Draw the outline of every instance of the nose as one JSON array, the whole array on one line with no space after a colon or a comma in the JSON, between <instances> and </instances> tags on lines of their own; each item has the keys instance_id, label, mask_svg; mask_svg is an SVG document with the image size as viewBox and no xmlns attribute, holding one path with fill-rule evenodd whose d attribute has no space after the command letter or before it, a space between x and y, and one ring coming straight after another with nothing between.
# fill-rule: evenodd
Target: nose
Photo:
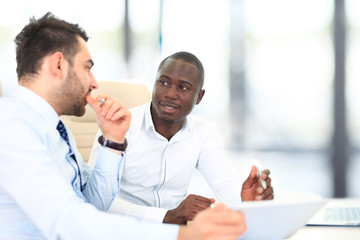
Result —
<instances>
[{"instance_id":1,"label":"nose","mask_svg":"<svg viewBox=\"0 0 360 240\"><path fill-rule=\"evenodd\" d=\"M171 99L177 99L178 97L178 91L177 86L174 85L172 86L167 89L165 97Z\"/></svg>"},{"instance_id":2,"label":"nose","mask_svg":"<svg viewBox=\"0 0 360 240\"><path fill-rule=\"evenodd\" d=\"M98 89L98 83L93 75L94 74L91 74L90 79L90 87L92 90L97 89Z\"/></svg>"}]
</instances>

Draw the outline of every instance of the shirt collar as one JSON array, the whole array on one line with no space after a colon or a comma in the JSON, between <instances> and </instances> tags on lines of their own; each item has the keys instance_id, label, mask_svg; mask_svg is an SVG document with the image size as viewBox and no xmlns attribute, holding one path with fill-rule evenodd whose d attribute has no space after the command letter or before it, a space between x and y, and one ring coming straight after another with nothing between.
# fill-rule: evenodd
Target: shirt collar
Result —
<instances>
[{"instance_id":1,"label":"shirt collar","mask_svg":"<svg viewBox=\"0 0 360 240\"><path fill-rule=\"evenodd\" d=\"M51 105L44 99L31 90L27 88L22 86L17 86L13 92L12 91L11 97L16 97L14 98L18 99L27 105L37 113L43 118L56 128L57 125L59 121L59 117L58 115Z\"/></svg>"}]
</instances>

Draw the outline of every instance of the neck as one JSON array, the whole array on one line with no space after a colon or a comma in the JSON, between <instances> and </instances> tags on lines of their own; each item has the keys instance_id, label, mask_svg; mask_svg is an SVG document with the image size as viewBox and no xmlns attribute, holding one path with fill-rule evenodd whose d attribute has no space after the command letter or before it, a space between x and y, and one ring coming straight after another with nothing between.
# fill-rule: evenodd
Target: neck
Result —
<instances>
[{"instance_id":1,"label":"neck","mask_svg":"<svg viewBox=\"0 0 360 240\"><path fill-rule=\"evenodd\" d=\"M57 113L59 115L60 115L60 111L54 101L54 96L53 92L52 85L50 87L50 84L46 82L45 85L41 78L32 78L26 77L28 78L21 78L19 81L19 85L27 88L35 93L41 97L51 105Z\"/></svg>"},{"instance_id":2,"label":"neck","mask_svg":"<svg viewBox=\"0 0 360 240\"><path fill-rule=\"evenodd\" d=\"M163 122L160 124L155 124L155 122L154 121L155 130L169 141L170 141L171 138L181 129L182 125L182 124L175 123L171 124L164 124Z\"/></svg>"},{"instance_id":3,"label":"neck","mask_svg":"<svg viewBox=\"0 0 360 240\"><path fill-rule=\"evenodd\" d=\"M157 132L164 137L169 141L181 128L184 122L184 120L178 121L167 121L159 118L155 112L151 109L152 120L156 131Z\"/></svg>"}]
</instances>

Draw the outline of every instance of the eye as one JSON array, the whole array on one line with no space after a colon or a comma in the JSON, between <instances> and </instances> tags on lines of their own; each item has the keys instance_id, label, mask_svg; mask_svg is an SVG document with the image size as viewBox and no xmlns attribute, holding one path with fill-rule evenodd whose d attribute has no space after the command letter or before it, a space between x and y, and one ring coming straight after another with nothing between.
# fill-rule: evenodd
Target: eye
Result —
<instances>
[{"instance_id":1,"label":"eye","mask_svg":"<svg viewBox=\"0 0 360 240\"><path fill-rule=\"evenodd\" d=\"M191 91L193 89L192 85L188 84L180 84L178 87L180 91L184 91L183 92L187 91Z\"/></svg>"},{"instance_id":2,"label":"eye","mask_svg":"<svg viewBox=\"0 0 360 240\"><path fill-rule=\"evenodd\" d=\"M185 86L181 85L180 84L179 88L181 91L185 91L189 89Z\"/></svg>"},{"instance_id":3,"label":"eye","mask_svg":"<svg viewBox=\"0 0 360 240\"><path fill-rule=\"evenodd\" d=\"M169 84L164 80L160 79L159 81L160 85L165 86Z\"/></svg>"}]
</instances>

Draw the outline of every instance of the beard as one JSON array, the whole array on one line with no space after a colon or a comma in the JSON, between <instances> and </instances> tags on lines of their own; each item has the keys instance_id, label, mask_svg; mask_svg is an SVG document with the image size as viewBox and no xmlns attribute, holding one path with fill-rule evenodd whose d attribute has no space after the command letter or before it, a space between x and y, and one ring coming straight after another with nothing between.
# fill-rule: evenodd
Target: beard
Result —
<instances>
[{"instance_id":1,"label":"beard","mask_svg":"<svg viewBox=\"0 0 360 240\"><path fill-rule=\"evenodd\" d=\"M62 97L58 98L63 100L61 104L63 107L63 115L67 115L82 116L85 114L85 104L86 106L85 97L88 92L86 88L85 87L81 85L81 81L74 70L71 67L69 70L63 86L62 87L61 91Z\"/></svg>"}]
</instances>

